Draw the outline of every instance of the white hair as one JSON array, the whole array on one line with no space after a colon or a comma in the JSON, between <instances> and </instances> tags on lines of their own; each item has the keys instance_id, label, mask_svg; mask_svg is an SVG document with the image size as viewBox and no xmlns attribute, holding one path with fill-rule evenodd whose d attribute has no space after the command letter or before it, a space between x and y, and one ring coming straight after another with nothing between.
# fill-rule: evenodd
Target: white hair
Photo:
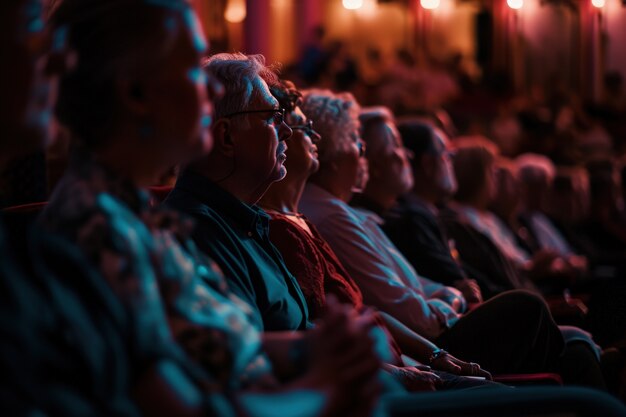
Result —
<instances>
[{"instance_id":1,"label":"white hair","mask_svg":"<svg viewBox=\"0 0 626 417\"><path fill-rule=\"evenodd\" d=\"M320 156L320 161L325 162L334 160L353 146L354 139L350 134L359 128L359 115L360 107L351 93L340 93L336 94L329 90L313 89L303 91L303 100L300 107L306 117L314 122L315 129L322 139L318 145Z\"/></svg>"},{"instance_id":2,"label":"white hair","mask_svg":"<svg viewBox=\"0 0 626 417\"><path fill-rule=\"evenodd\" d=\"M247 110L258 92L255 84L260 78L269 84L276 82L278 78L273 70L266 66L264 55L248 55L241 53L221 53L209 57L204 64L205 69L211 76L216 78L224 87L226 94L214 101L216 119L230 114Z\"/></svg>"}]
</instances>

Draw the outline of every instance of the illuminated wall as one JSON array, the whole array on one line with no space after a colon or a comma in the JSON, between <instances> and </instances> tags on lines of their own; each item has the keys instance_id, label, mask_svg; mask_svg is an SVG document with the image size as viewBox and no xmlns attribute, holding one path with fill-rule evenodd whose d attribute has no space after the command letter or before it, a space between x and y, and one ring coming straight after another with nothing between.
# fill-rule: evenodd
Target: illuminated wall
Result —
<instances>
[{"instance_id":1,"label":"illuminated wall","mask_svg":"<svg viewBox=\"0 0 626 417\"><path fill-rule=\"evenodd\" d=\"M444 59L459 51L470 63L475 53L475 38L474 17L478 10L478 2L451 0L440 0L438 9L426 11L421 9L417 0L380 3L376 0L349 0L363 5L357 10L347 10L340 0L244 0L249 10L246 19L241 23L218 24L215 20L231 0L194 0L210 33L214 36L222 36L224 26L228 28L229 49L265 54L269 61L278 61L288 64L297 60L313 26L322 22L327 30L327 40L336 39L343 40L359 61L363 60L366 49L372 47L380 50L385 58L389 59L397 48L415 49L426 39L427 50L433 58ZM542 0L524 0L522 9L514 11L507 6L506 0L493 0L496 29L495 52L496 65L513 71L519 88L545 82L552 74L559 73L562 80L572 86L581 88L597 82L601 70L618 70L626 77L626 56L623 52L626 41L626 9L620 0L605 0L605 6L601 9L603 27L608 41L605 45L604 56L599 55L601 37L595 27L598 9L591 6L588 0L579 0L581 13L562 6L542 5ZM604 62L603 66L592 64L597 61ZM406 8L409 2L415 6Z\"/></svg>"}]
</instances>

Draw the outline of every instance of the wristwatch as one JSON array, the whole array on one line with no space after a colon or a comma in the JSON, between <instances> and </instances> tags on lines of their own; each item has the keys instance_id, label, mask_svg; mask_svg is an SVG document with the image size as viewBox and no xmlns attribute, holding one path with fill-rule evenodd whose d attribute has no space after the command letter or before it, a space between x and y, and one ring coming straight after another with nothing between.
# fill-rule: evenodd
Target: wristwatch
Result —
<instances>
[{"instance_id":1,"label":"wristwatch","mask_svg":"<svg viewBox=\"0 0 626 417\"><path fill-rule=\"evenodd\" d=\"M433 350L428 360L428 364L429 366L437 359L446 355L449 353L445 350L440 348L436 348L438 349Z\"/></svg>"}]
</instances>

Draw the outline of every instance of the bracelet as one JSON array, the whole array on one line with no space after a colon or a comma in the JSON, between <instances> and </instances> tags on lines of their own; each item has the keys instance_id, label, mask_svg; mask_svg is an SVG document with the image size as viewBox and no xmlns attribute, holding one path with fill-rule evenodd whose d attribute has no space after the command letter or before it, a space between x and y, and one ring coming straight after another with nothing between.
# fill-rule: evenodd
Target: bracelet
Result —
<instances>
[{"instance_id":1,"label":"bracelet","mask_svg":"<svg viewBox=\"0 0 626 417\"><path fill-rule=\"evenodd\" d=\"M436 348L431 354L428 360L428 365L430 366L436 360L441 357L448 355L448 352L445 350L440 348Z\"/></svg>"}]
</instances>

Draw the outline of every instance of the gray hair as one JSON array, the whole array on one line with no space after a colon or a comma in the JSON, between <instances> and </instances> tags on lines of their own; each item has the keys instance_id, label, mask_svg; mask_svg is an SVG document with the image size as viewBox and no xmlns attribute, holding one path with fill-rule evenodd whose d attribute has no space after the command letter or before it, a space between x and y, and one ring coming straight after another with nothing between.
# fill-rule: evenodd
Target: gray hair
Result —
<instances>
[{"instance_id":1,"label":"gray hair","mask_svg":"<svg viewBox=\"0 0 626 417\"><path fill-rule=\"evenodd\" d=\"M550 183L554 180L556 172L553 162L548 158L540 154L526 153L517 157L515 161L518 171L518 176L519 180L525 183L537 183L535 182L546 180Z\"/></svg>"},{"instance_id":2,"label":"gray hair","mask_svg":"<svg viewBox=\"0 0 626 417\"><path fill-rule=\"evenodd\" d=\"M262 79L269 85L278 82L277 74L265 64L265 59L263 55L248 55L241 53L220 53L210 57L205 61L204 66L208 74L215 78L224 86L225 94L214 102L216 120L232 113L246 110L259 93L255 85L256 80Z\"/></svg>"},{"instance_id":3,"label":"gray hair","mask_svg":"<svg viewBox=\"0 0 626 417\"><path fill-rule=\"evenodd\" d=\"M333 160L345 152L353 145L354 138L349 134L359 128L359 117L360 107L351 93L334 93L329 90L313 89L303 91L303 101L300 107L309 120L313 120L316 132L320 134L322 139L318 145L321 162Z\"/></svg>"}]
</instances>

